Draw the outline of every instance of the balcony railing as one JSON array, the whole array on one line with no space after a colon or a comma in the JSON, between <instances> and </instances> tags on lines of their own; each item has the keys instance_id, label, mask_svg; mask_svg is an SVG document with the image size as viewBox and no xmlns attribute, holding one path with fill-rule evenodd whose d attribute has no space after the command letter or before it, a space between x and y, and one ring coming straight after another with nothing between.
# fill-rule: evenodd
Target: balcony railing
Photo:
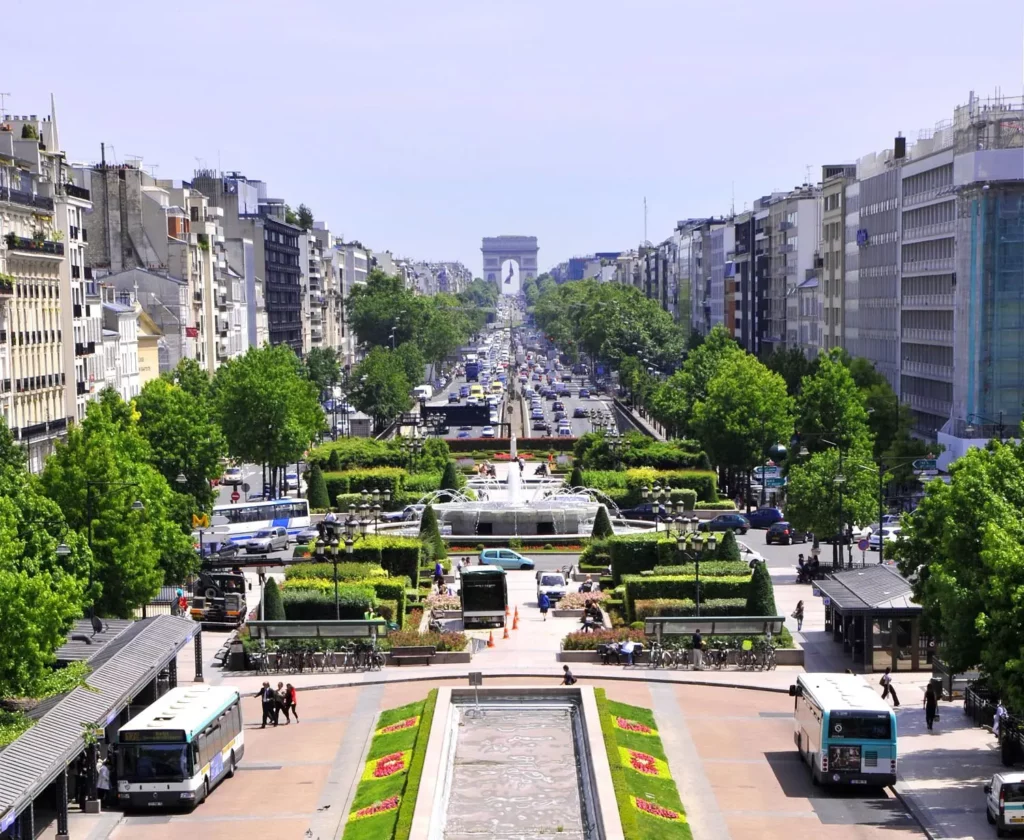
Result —
<instances>
[{"instance_id":1,"label":"balcony railing","mask_svg":"<svg viewBox=\"0 0 1024 840\"><path fill-rule=\"evenodd\" d=\"M903 360L901 366L903 374L919 376L936 379L948 382L952 382L953 376L953 367L951 366L905 360Z\"/></svg>"},{"instance_id":2,"label":"balcony railing","mask_svg":"<svg viewBox=\"0 0 1024 840\"><path fill-rule=\"evenodd\" d=\"M954 257L946 257L944 258L937 258L903 262L902 271L903 275L909 275L935 273L951 273L954 269Z\"/></svg>"},{"instance_id":3,"label":"balcony railing","mask_svg":"<svg viewBox=\"0 0 1024 840\"><path fill-rule=\"evenodd\" d=\"M795 223L788 221L783 221L778 224L778 228L779 232L791 230L795 227Z\"/></svg>"},{"instance_id":4,"label":"balcony railing","mask_svg":"<svg viewBox=\"0 0 1024 840\"><path fill-rule=\"evenodd\" d=\"M952 405L951 401L917 395L903 393L902 399L916 409L946 417L950 416Z\"/></svg>"},{"instance_id":5,"label":"balcony railing","mask_svg":"<svg viewBox=\"0 0 1024 840\"><path fill-rule=\"evenodd\" d=\"M954 297L952 293L946 294L908 295L903 296L903 307L924 308L928 309L940 307L952 307L954 303Z\"/></svg>"},{"instance_id":6,"label":"balcony railing","mask_svg":"<svg viewBox=\"0 0 1024 840\"><path fill-rule=\"evenodd\" d=\"M904 327L902 331L903 340L942 343L951 345L953 341L953 330L947 330L924 328L908 328Z\"/></svg>"},{"instance_id":7,"label":"balcony railing","mask_svg":"<svg viewBox=\"0 0 1024 840\"><path fill-rule=\"evenodd\" d=\"M8 201L37 209L53 212L54 208L54 203L52 198L37 195L29 192L10 189L0 189L0 200L8 200Z\"/></svg>"},{"instance_id":8,"label":"balcony railing","mask_svg":"<svg viewBox=\"0 0 1024 840\"><path fill-rule=\"evenodd\" d=\"M952 219L948 221L926 225L922 225L911 227L904 227L902 234L902 239L905 244L911 241L954 234L955 223Z\"/></svg>"},{"instance_id":9,"label":"balcony railing","mask_svg":"<svg viewBox=\"0 0 1024 840\"><path fill-rule=\"evenodd\" d=\"M5 239L8 249L63 257L64 253L64 243L9 235Z\"/></svg>"},{"instance_id":10,"label":"balcony railing","mask_svg":"<svg viewBox=\"0 0 1024 840\"><path fill-rule=\"evenodd\" d=\"M64 188L67 196L87 201L91 200L89 190L75 185L71 183L67 183Z\"/></svg>"}]
</instances>

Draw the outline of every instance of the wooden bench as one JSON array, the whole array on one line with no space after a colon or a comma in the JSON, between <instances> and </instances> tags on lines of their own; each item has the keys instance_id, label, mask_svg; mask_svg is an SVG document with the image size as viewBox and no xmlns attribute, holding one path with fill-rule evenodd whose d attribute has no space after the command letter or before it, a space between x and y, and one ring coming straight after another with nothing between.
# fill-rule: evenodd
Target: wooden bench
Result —
<instances>
[{"instance_id":1,"label":"wooden bench","mask_svg":"<svg viewBox=\"0 0 1024 840\"><path fill-rule=\"evenodd\" d=\"M432 659L436 652L435 646L405 646L393 648L390 653L393 664L400 665L408 662L411 664L430 664Z\"/></svg>"}]
</instances>

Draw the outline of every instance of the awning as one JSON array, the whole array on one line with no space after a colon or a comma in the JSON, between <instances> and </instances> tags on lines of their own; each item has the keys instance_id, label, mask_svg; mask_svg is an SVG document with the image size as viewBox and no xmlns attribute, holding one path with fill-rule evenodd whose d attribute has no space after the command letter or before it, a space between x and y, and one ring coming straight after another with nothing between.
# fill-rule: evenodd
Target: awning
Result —
<instances>
[{"instance_id":1,"label":"awning","mask_svg":"<svg viewBox=\"0 0 1024 840\"><path fill-rule=\"evenodd\" d=\"M823 596L828 598L832 607L844 613L897 614L904 616L920 614L922 608L913 601L913 586L893 568L883 563L862 568L833 573L829 578L815 583L815 587Z\"/></svg>"}]
</instances>

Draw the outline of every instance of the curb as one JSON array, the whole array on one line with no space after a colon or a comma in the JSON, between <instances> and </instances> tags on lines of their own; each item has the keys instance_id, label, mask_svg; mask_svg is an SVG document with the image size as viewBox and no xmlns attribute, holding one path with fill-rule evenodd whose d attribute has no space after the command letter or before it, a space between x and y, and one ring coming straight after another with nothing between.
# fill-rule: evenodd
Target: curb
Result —
<instances>
[{"instance_id":1,"label":"curb","mask_svg":"<svg viewBox=\"0 0 1024 840\"><path fill-rule=\"evenodd\" d=\"M889 788L893 793L895 797L903 806L927 837L931 840L944 840L946 835L932 825L931 821L915 802L912 793L905 789L905 783L901 777L897 784Z\"/></svg>"}]
</instances>

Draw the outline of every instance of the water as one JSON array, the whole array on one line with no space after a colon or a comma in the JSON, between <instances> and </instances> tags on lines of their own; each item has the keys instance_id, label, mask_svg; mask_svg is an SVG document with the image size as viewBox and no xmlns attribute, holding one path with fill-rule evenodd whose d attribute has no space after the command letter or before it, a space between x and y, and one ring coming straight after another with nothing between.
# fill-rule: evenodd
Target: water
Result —
<instances>
[{"instance_id":1,"label":"water","mask_svg":"<svg viewBox=\"0 0 1024 840\"><path fill-rule=\"evenodd\" d=\"M573 709L570 705L455 707L457 718L454 755L450 772L444 840L481 840L488 837L503 840L585 840L595 835L585 828L585 804L581 796L581 772L574 728Z\"/></svg>"}]
</instances>

